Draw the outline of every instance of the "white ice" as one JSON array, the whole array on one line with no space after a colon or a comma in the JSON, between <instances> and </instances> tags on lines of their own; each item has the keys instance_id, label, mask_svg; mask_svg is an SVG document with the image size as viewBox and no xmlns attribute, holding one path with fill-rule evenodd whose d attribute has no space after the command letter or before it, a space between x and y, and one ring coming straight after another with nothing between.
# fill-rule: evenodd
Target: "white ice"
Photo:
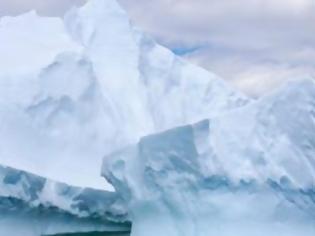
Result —
<instances>
[{"instance_id":1,"label":"white ice","mask_svg":"<svg viewBox=\"0 0 315 236\"><path fill-rule=\"evenodd\" d=\"M102 232L126 232L130 231L130 223L128 223L128 215L124 206L115 193L83 188L74 187L66 184L57 182L19 170L7 167L0 166L0 236L34 236L53 235L59 233L72 233L101 231Z\"/></svg>"},{"instance_id":2,"label":"white ice","mask_svg":"<svg viewBox=\"0 0 315 236\"><path fill-rule=\"evenodd\" d=\"M157 44L149 37L131 24L126 14L114 0L90 0L83 8L73 9L67 13L64 19L41 17L34 12L14 17L3 17L0 22L0 99L0 163L73 185L103 189L111 189L99 175L102 157L107 154L125 145L136 142L139 137L179 125L195 122L205 117L212 117L218 114L247 104L249 99L233 89L212 73L183 61L167 49Z\"/></svg>"},{"instance_id":3,"label":"white ice","mask_svg":"<svg viewBox=\"0 0 315 236\"><path fill-rule=\"evenodd\" d=\"M120 221L132 220L132 236L209 236L214 235L231 236L236 234L243 236L311 236L315 235L315 141L315 86L313 80L307 79L289 83L278 91L257 101L253 101L231 87L215 75L203 69L184 61L157 43L130 22L126 13L114 0L90 0L84 7L71 9L63 19L42 17L33 12L15 17L3 17L0 22L0 164L11 167L0 167L0 234L20 235L19 228L31 236L69 231L106 230L110 227L131 227ZM115 188L116 193L101 192L92 188L101 189L112 188L100 176L100 167L105 154L102 173ZM99 219L106 220L98 224Z\"/></svg>"},{"instance_id":4,"label":"white ice","mask_svg":"<svg viewBox=\"0 0 315 236\"><path fill-rule=\"evenodd\" d=\"M310 236L315 235L315 94L315 83L311 78L292 82L270 95L246 106L214 118L205 120L193 125L180 127L154 135L143 137L138 143L104 158L103 174L113 186L128 206L128 210L132 221L132 236L146 236L150 231L150 236L166 235L171 236L209 236L213 235L228 236L236 235L247 236L279 235L294 236Z\"/></svg>"}]
</instances>

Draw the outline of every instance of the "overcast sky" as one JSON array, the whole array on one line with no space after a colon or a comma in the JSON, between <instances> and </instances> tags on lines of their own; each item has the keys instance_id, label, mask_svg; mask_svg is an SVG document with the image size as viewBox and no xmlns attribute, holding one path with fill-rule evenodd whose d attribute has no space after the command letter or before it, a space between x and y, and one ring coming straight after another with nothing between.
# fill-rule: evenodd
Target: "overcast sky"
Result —
<instances>
[{"instance_id":1,"label":"overcast sky","mask_svg":"<svg viewBox=\"0 0 315 236\"><path fill-rule=\"evenodd\" d=\"M277 87L286 80L311 76L315 76L315 0L119 0L136 24L155 37L157 41L170 48L178 54L220 75L250 95L258 96ZM33 8L37 9L42 15L62 15L65 10L74 4L79 5L86 0L0 0L0 15L7 15L18 14Z\"/></svg>"}]
</instances>

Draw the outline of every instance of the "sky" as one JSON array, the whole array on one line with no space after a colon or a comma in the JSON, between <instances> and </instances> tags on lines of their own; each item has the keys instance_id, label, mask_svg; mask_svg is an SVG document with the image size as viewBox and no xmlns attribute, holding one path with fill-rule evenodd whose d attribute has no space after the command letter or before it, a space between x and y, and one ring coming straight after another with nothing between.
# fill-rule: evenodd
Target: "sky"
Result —
<instances>
[{"instance_id":1,"label":"sky","mask_svg":"<svg viewBox=\"0 0 315 236\"><path fill-rule=\"evenodd\" d=\"M159 42L188 60L216 73L249 95L255 97L261 96L278 87L290 79L298 79L308 77L315 77L315 0L118 0L128 13L135 24L150 34ZM86 0L0 0L0 15L15 15L35 8L43 15L56 16L61 15L73 5L81 5Z\"/></svg>"}]
</instances>

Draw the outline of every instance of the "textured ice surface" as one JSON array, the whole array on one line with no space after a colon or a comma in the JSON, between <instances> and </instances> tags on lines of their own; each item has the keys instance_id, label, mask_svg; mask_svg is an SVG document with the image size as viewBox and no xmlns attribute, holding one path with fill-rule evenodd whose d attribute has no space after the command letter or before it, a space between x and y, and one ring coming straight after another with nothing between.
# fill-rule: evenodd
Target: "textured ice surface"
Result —
<instances>
[{"instance_id":1,"label":"textured ice surface","mask_svg":"<svg viewBox=\"0 0 315 236\"><path fill-rule=\"evenodd\" d=\"M151 39L133 26L125 13L114 0L91 0L81 8L72 10L66 14L65 19L41 17L32 12L16 17L3 17L0 22L0 55L5 55L0 58L0 163L73 185L102 188L106 185L99 175L99 169L103 155L123 146L137 141L139 137L179 125L195 122L206 117L212 117L218 114L246 104L248 100L240 92L235 91L214 75L198 67L185 62L163 47L158 45Z\"/></svg>"},{"instance_id":2,"label":"textured ice surface","mask_svg":"<svg viewBox=\"0 0 315 236\"><path fill-rule=\"evenodd\" d=\"M166 235L171 236L208 236L215 235L230 236L235 235L250 236L277 235L296 236L311 236L315 234L315 85L313 80L304 80L296 82L292 82L275 93L245 107L212 119L202 121L194 125L185 126L142 138L139 143L104 158L103 174L112 184L128 206L130 216L133 223L132 236L143 236L150 232L150 236Z\"/></svg>"},{"instance_id":3,"label":"textured ice surface","mask_svg":"<svg viewBox=\"0 0 315 236\"><path fill-rule=\"evenodd\" d=\"M128 223L128 216L126 210L117 198L117 194L110 192L105 192L98 190L79 188L56 182L22 171L6 167L0 166L0 235L21 236L33 236L50 235L60 233L105 231L110 232L121 232L130 230L130 223Z\"/></svg>"},{"instance_id":4,"label":"textured ice surface","mask_svg":"<svg viewBox=\"0 0 315 236\"><path fill-rule=\"evenodd\" d=\"M0 167L0 235L21 236L55 235L59 233L131 230L128 220L132 220L132 236L236 236L315 236L315 88L313 80L306 80L291 83L269 96L256 101L251 101L230 87L214 75L198 67L185 62L154 41L130 23L127 16L114 0L90 0L84 7L70 10L63 19L39 17L34 11L17 17L3 17L0 22L0 144L0 164L16 168ZM105 183L99 176L101 160L106 153L102 173L113 185L117 192L111 193L82 187L105 188ZM128 148L118 152L124 145ZM175 126L180 127L164 131Z\"/></svg>"}]
</instances>

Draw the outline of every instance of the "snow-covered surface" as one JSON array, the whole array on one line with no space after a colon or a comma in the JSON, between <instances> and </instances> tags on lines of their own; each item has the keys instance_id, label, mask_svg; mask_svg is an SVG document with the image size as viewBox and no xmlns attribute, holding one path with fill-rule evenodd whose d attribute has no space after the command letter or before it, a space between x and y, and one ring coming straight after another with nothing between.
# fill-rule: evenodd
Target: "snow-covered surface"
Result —
<instances>
[{"instance_id":1,"label":"snow-covered surface","mask_svg":"<svg viewBox=\"0 0 315 236\"><path fill-rule=\"evenodd\" d=\"M294 236L310 236L315 234L315 92L315 84L313 80L306 79L292 82L273 94L239 109L214 118L205 120L193 125L185 126L142 138L137 145L133 145L106 157L105 156L102 173L114 187L127 204L130 216L133 223L132 236L145 236L149 231L151 236L165 235L172 236L195 236L214 235L231 236L235 234L245 236L279 235Z\"/></svg>"},{"instance_id":2,"label":"snow-covered surface","mask_svg":"<svg viewBox=\"0 0 315 236\"><path fill-rule=\"evenodd\" d=\"M139 137L164 130L179 125L195 122L206 117L212 117L248 103L248 99L230 87L214 75L198 67L182 61L167 49L159 45L131 24L126 14L114 0L91 0L80 9L73 9L67 13L64 19L41 17L32 12L16 17L5 17L0 20L0 82L0 163L73 185L100 188L110 188L99 175L99 169L103 155L125 145L136 142Z\"/></svg>"},{"instance_id":3,"label":"snow-covered surface","mask_svg":"<svg viewBox=\"0 0 315 236\"><path fill-rule=\"evenodd\" d=\"M22 171L7 167L0 166L0 235L21 236L34 236L49 235L59 233L84 232L102 231L113 232L121 232L130 230L130 226L126 210L115 193L75 187L53 181Z\"/></svg>"}]
</instances>

